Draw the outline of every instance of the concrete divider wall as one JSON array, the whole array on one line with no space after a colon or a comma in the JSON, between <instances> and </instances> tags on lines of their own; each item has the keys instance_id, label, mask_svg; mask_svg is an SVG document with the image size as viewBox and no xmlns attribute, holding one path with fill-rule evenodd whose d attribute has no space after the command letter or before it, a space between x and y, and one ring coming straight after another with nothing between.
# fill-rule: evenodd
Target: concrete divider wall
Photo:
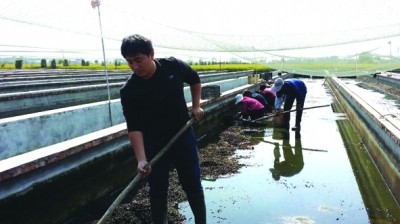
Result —
<instances>
[{"instance_id":1,"label":"concrete divider wall","mask_svg":"<svg viewBox=\"0 0 400 224\"><path fill-rule=\"evenodd\" d=\"M96 131L109 127L113 125L119 124L125 121L119 99L111 101L110 107L111 109L111 116L108 103L107 101L66 108L9 118L0 120L0 156L0 160L54 144ZM232 79L210 83L221 86L221 93L241 86L247 85L247 76L242 78ZM184 92L186 101L191 103L191 98L190 87L185 87Z\"/></svg>"},{"instance_id":2,"label":"concrete divider wall","mask_svg":"<svg viewBox=\"0 0 400 224\"><path fill-rule=\"evenodd\" d=\"M34 76L12 77L0 77L0 86L4 86L11 83L11 84L24 83L45 83L56 82L76 80L104 80L104 82L106 78L104 74L99 75L95 74L91 74L71 75L63 75L48 74L48 75L38 76ZM121 74L123 73L119 74L110 74L109 77L110 79L115 78L122 78L126 79L126 76L130 74L128 73Z\"/></svg>"},{"instance_id":3,"label":"concrete divider wall","mask_svg":"<svg viewBox=\"0 0 400 224\"><path fill-rule=\"evenodd\" d=\"M218 73L214 74L210 74L200 75L201 82L203 83L212 82L228 79L233 78L237 78L245 76L251 75L255 72L253 70L250 70L246 71L230 72Z\"/></svg>"},{"instance_id":4,"label":"concrete divider wall","mask_svg":"<svg viewBox=\"0 0 400 224\"><path fill-rule=\"evenodd\" d=\"M397 88L400 88L400 79L398 79L382 76L384 75L377 75L377 78L372 78L374 77L367 75L362 76L360 77L363 78L367 79L371 81L377 81L387 85L390 86Z\"/></svg>"},{"instance_id":5,"label":"concrete divider wall","mask_svg":"<svg viewBox=\"0 0 400 224\"><path fill-rule=\"evenodd\" d=\"M400 174L400 133L397 128L400 127L398 122L396 127L392 124L397 122L395 121L389 121L390 118L381 118L379 114L371 108L355 95L352 94L351 90L347 88L345 84L341 82L338 78L329 78L328 83L333 87L331 88L349 117L349 119L359 134L369 153L392 192L397 201L400 202Z\"/></svg>"},{"instance_id":6,"label":"concrete divider wall","mask_svg":"<svg viewBox=\"0 0 400 224\"><path fill-rule=\"evenodd\" d=\"M108 101L103 102L95 103L83 106L78 106L34 114L4 119L0 119L0 160L4 159L40 148L64 141L99 130L112 126L109 114Z\"/></svg>"},{"instance_id":7,"label":"concrete divider wall","mask_svg":"<svg viewBox=\"0 0 400 224\"><path fill-rule=\"evenodd\" d=\"M58 160L53 161L53 156L45 161L45 165L37 166L27 171L27 166L22 165L2 174L8 175L7 179L0 180L0 212L0 218L6 223L62 223L75 211L85 206L91 201L125 186L127 182L133 178L137 166L132 149L131 149L124 124L120 124L91 134L91 139L81 135L80 140L86 139L88 144L75 139L62 143L64 152L55 154ZM246 89L258 89L258 85L246 85L224 92L221 97L209 100L202 100L201 105L205 111L206 117L194 125L195 132L200 136L210 129L221 123L221 119L234 112L233 108L237 106L233 103L236 95ZM22 207L29 207L30 215L19 215ZM85 146L78 152L69 154L70 150L74 151L76 147ZM49 198L49 194L56 196ZM42 164L41 159L38 163Z\"/></svg>"},{"instance_id":8,"label":"concrete divider wall","mask_svg":"<svg viewBox=\"0 0 400 224\"><path fill-rule=\"evenodd\" d=\"M28 79L37 77L41 77L46 78L51 76L55 78L57 77L86 76L100 76L104 78L105 74L104 70L87 70L81 69L77 70L51 69L44 69L36 71L30 71L23 69L25 70L0 70L0 81L3 77L8 80L16 78L16 79L21 78L26 78ZM107 72L109 76L125 75L133 73L130 69L125 70L108 70ZM228 72L227 70L210 70L208 71L200 71L198 72L200 75L205 74Z\"/></svg>"},{"instance_id":9,"label":"concrete divider wall","mask_svg":"<svg viewBox=\"0 0 400 224\"><path fill-rule=\"evenodd\" d=\"M89 86L75 87L52 90L35 91L23 93L18 93L4 94L0 95L0 118L4 118L9 117L49 110L90 103L103 101L108 99L107 87L104 83L103 85ZM110 84L110 95L111 99L119 98L119 91L121 87L121 84Z\"/></svg>"},{"instance_id":10,"label":"concrete divider wall","mask_svg":"<svg viewBox=\"0 0 400 224\"><path fill-rule=\"evenodd\" d=\"M55 89L49 90L31 91L31 92L0 94L0 101L1 105L0 110L0 118L4 118L9 117L49 110L84 104L103 101L108 99L107 86L106 84L100 84L98 85L92 85ZM223 89L225 85L224 80L245 76L253 71L244 71L242 72L234 72L208 75L200 77L202 83L209 83L218 80L223 80L217 83L223 85ZM124 83L111 83L109 86L111 99L119 99L119 91Z\"/></svg>"},{"instance_id":11,"label":"concrete divider wall","mask_svg":"<svg viewBox=\"0 0 400 224\"><path fill-rule=\"evenodd\" d=\"M248 80L247 75L246 77L242 77L233 79L228 79L221 81L214 82L202 84L202 86L213 85L219 85L220 87L220 92L224 92L241 86L248 84ZM185 98L186 102L191 102L191 96L190 87L185 87L184 90Z\"/></svg>"},{"instance_id":12,"label":"concrete divider wall","mask_svg":"<svg viewBox=\"0 0 400 224\"><path fill-rule=\"evenodd\" d=\"M95 75L97 76L92 75L84 76L82 75L78 78L71 77L68 79L58 76L59 79L55 80L51 79L41 79L29 81L16 81L2 82L6 78L0 79L0 94L13 93L45 90L63 88L84 86L93 85L99 85L106 84L105 76ZM252 74L254 71L244 71L240 72L231 72L211 74L204 75L200 75L200 78L203 83L218 81L223 80L230 78L234 78L241 77ZM120 75L113 75L109 77L108 82L111 83L119 84L122 86L130 75L128 74L124 76ZM34 76L29 78L35 78Z\"/></svg>"},{"instance_id":13,"label":"concrete divider wall","mask_svg":"<svg viewBox=\"0 0 400 224\"><path fill-rule=\"evenodd\" d=\"M0 94L15 93L20 93L32 91L40 91L54 89L66 88L83 86L96 85L101 85L106 84L106 78L100 79L94 79L66 80L54 81L48 82L42 81L36 82L30 81L27 83L6 83L0 84ZM115 78L108 78L108 82L118 84L121 86L125 83L127 77Z\"/></svg>"}]
</instances>

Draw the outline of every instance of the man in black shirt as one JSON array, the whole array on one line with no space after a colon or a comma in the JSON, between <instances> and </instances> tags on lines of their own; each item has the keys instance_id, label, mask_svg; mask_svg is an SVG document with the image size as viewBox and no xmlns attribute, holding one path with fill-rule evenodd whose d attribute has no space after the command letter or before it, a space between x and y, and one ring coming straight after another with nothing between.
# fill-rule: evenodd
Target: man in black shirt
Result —
<instances>
[{"instance_id":1,"label":"man in black shirt","mask_svg":"<svg viewBox=\"0 0 400 224\"><path fill-rule=\"evenodd\" d=\"M203 117L204 113L200 106L201 84L198 74L186 62L173 58L155 59L152 41L140 35L132 35L123 39L121 47L121 54L127 61L133 73L130 78L120 90L122 108L127 125L129 136L138 164L137 171L148 177L150 200L153 223L167 223L167 199L169 183L169 167L172 162L177 170L180 182L187 196L189 203L194 214L196 223L206 223L206 211L203 190L201 183L199 159L197 145L197 141L191 127L179 137L163 157L152 167L144 169L145 165L152 159L187 122L190 118L183 91L184 82L190 85L192 100L192 116L197 121Z\"/></svg>"}]
</instances>

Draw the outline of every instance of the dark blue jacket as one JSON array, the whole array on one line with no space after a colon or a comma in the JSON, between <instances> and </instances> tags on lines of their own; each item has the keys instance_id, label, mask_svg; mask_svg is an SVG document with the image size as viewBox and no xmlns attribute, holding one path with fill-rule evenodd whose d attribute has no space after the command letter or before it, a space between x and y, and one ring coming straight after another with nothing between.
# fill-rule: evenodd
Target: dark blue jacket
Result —
<instances>
[{"instance_id":1,"label":"dark blue jacket","mask_svg":"<svg viewBox=\"0 0 400 224\"><path fill-rule=\"evenodd\" d=\"M305 84L302 80L296 79L286 79L282 88L276 93L277 97L277 98L282 99L283 95L284 97L285 95L286 99L296 99L296 102L302 104L300 103L304 103L307 91L307 88ZM283 101L281 100L276 100L275 105L276 108L280 108L281 105Z\"/></svg>"},{"instance_id":2,"label":"dark blue jacket","mask_svg":"<svg viewBox=\"0 0 400 224\"><path fill-rule=\"evenodd\" d=\"M257 93L252 93L252 98L253 98L260 102L264 107L268 107L268 104L266 100L261 94Z\"/></svg>"}]
</instances>

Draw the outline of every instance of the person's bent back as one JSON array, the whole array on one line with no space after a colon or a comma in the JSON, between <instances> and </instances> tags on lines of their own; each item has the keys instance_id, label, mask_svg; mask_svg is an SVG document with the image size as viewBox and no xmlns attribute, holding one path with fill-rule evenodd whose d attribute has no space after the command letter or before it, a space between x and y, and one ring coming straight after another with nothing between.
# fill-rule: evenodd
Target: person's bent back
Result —
<instances>
[{"instance_id":1,"label":"person's bent back","mask_svg":"<svg viewBox=\"0 0 400 224\"><path fill-rule=\"evenodd\" d=\"M269 89L265 89L260 92L260 93L266 100L269 106L270 104L272 108L274 108L276 96L276 93L272 91Z\"/></svg>"},{"instance_id":2,"label":"person's bent back","mask_svg":"<svg viewBox=\"0 0 400 224\"><path fill-rule=\"evenodd\" d=\"M242 105L242 114L243 118L247 118L250 116L251 119L253 120L264 116L264 112L265 110L263 105L255 99L246 96L242 96L242 94L238 94L236 97L236 102L235 104L241 103Z\"/></svg>"}]
</instances>

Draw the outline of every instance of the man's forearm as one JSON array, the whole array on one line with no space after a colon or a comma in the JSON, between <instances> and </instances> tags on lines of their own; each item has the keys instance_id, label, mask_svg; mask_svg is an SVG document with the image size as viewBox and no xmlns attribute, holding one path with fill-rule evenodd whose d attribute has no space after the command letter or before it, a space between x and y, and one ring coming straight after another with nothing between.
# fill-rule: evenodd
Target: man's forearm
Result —
<instances>
[{"instance_id":1,"label":"man's forearm","mask_svg":"<svg viewBox=\"0 0 400 224\"><path fill-rule=\"evenodd\" d=\"M275 101L275 109L281 109L281 106L284 100L282 96L281 98L276 98Z\"/></svg>"},{"instance_id":2,"label":"man's forearm","mask_svg":"<svg viewBox=\"0 0 400 224\"><path fill-rule=\"evenodd\" d=\"M135 154L137 161L142 161L146 160L146 157L144 149L143 137L142 132L136 131L134 131L129 133L129 138L130 142Z\"/></svg>"},{"instance_id":3,"label":"man's forearm","mask_svg":"<svg viewBox=\"0 0 400 224\"><path fill-rule=\"evenodd\" d=\"M192 106L193 108L197 108L200 107L200 102L201 90L202 86L201 88L201 83L200 83L190 86L191 93L192 99Z\"/></svg>"}]
</instances>

